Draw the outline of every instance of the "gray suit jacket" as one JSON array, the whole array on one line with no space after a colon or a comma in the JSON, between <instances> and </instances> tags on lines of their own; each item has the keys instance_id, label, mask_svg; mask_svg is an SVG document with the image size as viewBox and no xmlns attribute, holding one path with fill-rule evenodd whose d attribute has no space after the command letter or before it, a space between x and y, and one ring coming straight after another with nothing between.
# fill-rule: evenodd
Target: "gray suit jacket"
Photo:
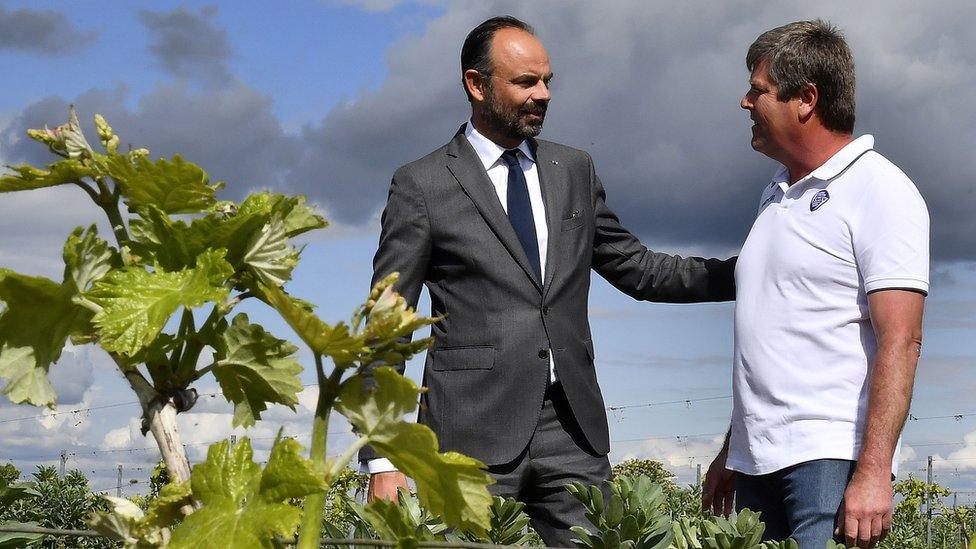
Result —
<instances>
[{"instance_id":1,"label":"gray suit jacket","mask_svg":"<svg viewBox=\"0 0 976 549\"><path fill-rule=\"evenodd\" d=\"M610 449L605 407L594 367L594 355L587 310L591 268L623 292L637 299L664 302L702 302L734 299L733 260L683 258L649 251L621 225L605 203L604 190L587 153L550 142L533 141L549 232L545 279L538 281L480 160L464 136L463 127L447 145L395 171L382 221L382 231L374 262L373 283L394 271L401 272L396 289L414 306L424 284L429 288L433 315L444 318L431 328L436 341L427 355L422 384L429 389L422 398L419 420L437 433L442 451L459 451L492 465L510 462L525 449L537 423L548 378L550 348L556 370L574 414L594 451L605 455ZM364 461L376 456L368 447L359 454Z\"/></svg>"}]
</instances>

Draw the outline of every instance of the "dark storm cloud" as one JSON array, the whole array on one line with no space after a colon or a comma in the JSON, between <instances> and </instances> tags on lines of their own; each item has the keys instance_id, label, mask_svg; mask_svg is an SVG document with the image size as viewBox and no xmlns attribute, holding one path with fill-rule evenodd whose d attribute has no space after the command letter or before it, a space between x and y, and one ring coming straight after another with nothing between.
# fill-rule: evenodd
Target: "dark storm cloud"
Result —
<instances>
[{"instance_id":1,"label":"dark storm cloud","mask_svg":"<svg viewBox=\"0 0 976 549\"><path fill-rule=\"evenodd\" d=\"M231 55L231 49L225 30L215 25L213 21L217 7L205 7L199 15L188 11L181 7L169 12L156 12L144 10L138 12L139 21L153 34L153 41L149 48L159 65L168 73L177 78L192 80L207 84L219 84L230 80L230 73L226 64Z\"/></svg>"},{"instance_id":2,"label":"dark storm cloud","mask_svg":"<svg viewBox=\"0 0 976 549\"><path fill-rule=\"evenodd\" d=\"M470 111L459 84L458 49L468 30L492 14L511 13L533 23L548 49L555 74L553 100L542 137L590 151L607 190L609 204L627 226L655 248L721 255L739 248L755 216L758 193L776 167L772 161L749 148L749 116L737 106L748 78L743 59L749 44L763 31L790 21L823 16L846 31L858 64L858 133L874 133L877 148L913 178L928 203L932 221L932 249L934 260L976 260L976 185L973 181L976 107L966 99L976 82L976 8L962 8L960 3L824 2L809 6L749 2L654 4L635 0L595 4L552 1L453 3L419 35L407 35L392 46L387 56L388 76L382 85L332 109L295 136L284 133L270 109L271 99L230 77L228 85L194 91L181 84L161 86L126 110L124 91L94 91L77 98L80 113L103 112L127 141L165 155L180 151L238 189L270 185L284 191L304 193L321 203L332 219L350 225L370 223L382 208L393 169L446 143ZM155 52L176 77L222 73L229 50L224 32L212 22L212 11L197 15L180 10L141 17L156 34ZM31 105L8 128L3 144L7 160L36 159L42 148L13 142L26 128L63 120L67 101L52 97ZM182 37L173 21L185 19L194 31L185 52L175 46Z\"/></svg>"},{"instance_id":3,"label":"dark storm cloud","mask_svg":"<svg viewBox=\"0 0 976 549\"><path fill-rule=\"evenodd\" d=\"M78 30L65 15L51 10L39 11L26 9L8 10L0 1L0 50L12 50L52 56L75 53L89 46L98 37L96 32Z\"/></svg>"},{"instance_id":4,"label":"dark storm cloud","mask_svg":"<svg viewBox=\"0 0 976 549\"><path fill-rule=\"evenodd\" d=\"M225 180L229 186L222 192L224 197L241 197L250 189L282 186L283 171L294 162L294 139L286 136L271 111L271 99L240 83L214 90L194 91L183 85L163 85L139 99L134 109L125 108L126 89L120 88L111 91L93 90L83 94L73 100L90 142L96 143L96 135L91 121L95 113L103 114L120 137L123 146L146 147L156 156L170 156L178 152L187 160L201 165L211 176L211 181ZM16 118L0 136L0 144L9 160L25 160L34 164L44 164L52 160L48 150L30 140L21 138L27 129L59 124L67 120L68 101L58 97L50 97L32 104Z\"/></svg>"},{"instance_id":5,"label":"dark storm cloud","mask_svg":"<svg viewBox=\"0 0 976 549\"><path fill-rule=\"evenodd\" d=\"M718 252L738 249L754 218L759 190L774 170L773 162L750 149L748 115L737 107L748 78L743 59L749 44L763 31L790 21L820 17L830 19L845 30L857 58L859 83L858 133L874 133L877 148L910 175L926 198L932 219L933 258L976 260L976 186L973 182L976 108L963 99L976 85L976 35L968 31L976 24L976 10L959 3L821 3L803 8L752 2L651 5L645 2L571 3L551 1L454 4L419 37L407 37L390 49L388 81L378 90L337 108L303 133L307 152L290 180L292 189L317 196L343 222L361 222L380 208L394 167L444 144L467 114L467 105L459 88L457 52L467 30L493 14L512 13L534 24L549 52L556 79L544 137L590 151L607 189L610 203L627 226L657 246Z\"/></svg>"}]
</instances>

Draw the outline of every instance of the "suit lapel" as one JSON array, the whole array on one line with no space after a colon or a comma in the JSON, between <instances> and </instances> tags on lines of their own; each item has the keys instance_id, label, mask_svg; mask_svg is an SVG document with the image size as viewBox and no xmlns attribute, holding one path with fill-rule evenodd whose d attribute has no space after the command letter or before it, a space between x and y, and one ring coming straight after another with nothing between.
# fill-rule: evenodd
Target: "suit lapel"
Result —
<instances>
[{"instance_id":1,"label":"suit lapel","mask_svg":"<svg viewBox=\"0 0 976 549\"><path fill-rule=\"evenodd\" d=\"M551 285L557 266L559 239L561 232L561 200L565 193L563 187L565 180L564 167L559 165L558 160L552 156L550 148L544 143L532 142L545 208L548 233L548 243L547 247L544 292L547 293Z\"/></svg>"},{"instance_id":2,"label":"suit lapel","mask_svg":"<svg viewBox=\"0 0 976 549\"><path fill-rule=\"evenodd\" d=\"M473 202L489 226L540 292L542 291L541 282L537 280L524 250L500 202L493 186L480 160L464 135L464 126L449 144L447 151L447 167L452 174Z\"/></svg>"}]
</instances>

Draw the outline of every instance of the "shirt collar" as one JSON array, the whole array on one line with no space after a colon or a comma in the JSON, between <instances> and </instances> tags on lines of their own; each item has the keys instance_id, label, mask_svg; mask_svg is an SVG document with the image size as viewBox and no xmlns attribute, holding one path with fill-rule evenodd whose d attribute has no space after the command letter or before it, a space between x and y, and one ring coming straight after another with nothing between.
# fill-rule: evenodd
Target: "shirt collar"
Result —
<instances>
[{"instance_id":1,"label":"shirt collar","mask_svg":"<svg viewBox=\"0 0 976 549\"><path fill-rule=\"evenodd\" d=\"M810 173L810 177L823 181L828 181L836 177L862 154L874 147L874 138L870 135L864 135L852 141L836 153L823 164Z\"/></svg>"},{"instance_id":2,"label":"shirt collar","mask_svg":"<svg viewBox=\"0 0 976 549\"><path fill-rule=\"evenodd\" d=\"M474 126L470 119L465 128L465 136L474 149L486 170L490 169L499 160L506 149L493 142L478 131ZM524 139L517 148L530 161L534 163L535 160L528 142Z\"/></svg>"}]
</instances>

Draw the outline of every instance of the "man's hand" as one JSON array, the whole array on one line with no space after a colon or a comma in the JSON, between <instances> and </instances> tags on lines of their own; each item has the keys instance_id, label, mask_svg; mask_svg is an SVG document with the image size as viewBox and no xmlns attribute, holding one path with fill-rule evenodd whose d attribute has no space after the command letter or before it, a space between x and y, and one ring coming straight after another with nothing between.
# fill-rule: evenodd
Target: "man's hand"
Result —
<instances>
[{"instance_id":1,"label":"man's hand","mask_svg":"<svg viewBox=\"0 0 976 549\"><path fill-rule=\"evenodd\" d=\"M723 448L710 465L705 476L702 494L702 510L707 512L710 508L715 515L729 516L733 510L735 490L735 472L726 469L727 453L727 448Z\"/></svg>"},{"instance_id":2,"label":"man's hand","mask_svg":"<svg viewBox=\"0 0 976 549\"><path fill-rule=\"evenodd\" d=\"M371 475L367 492L367 503L371 503L378 499L383 499L398 502L398 488L409 489L406 476L402 473L398 471L376 473Z\"/></svg>"},{"instance_id":3,"label":"man's hand","mask_svg":"<svg viewBox=\"0 0 976 549\"><path fill-rule=\"evenodd\" d=\"M856 471L847 488L838 513L837 526L838 533L842 533L847 546L868 549L873 547L884 538L891 529L893 509L893 494L890 473L863 473Z\"/></svg>"}]
</instances>

